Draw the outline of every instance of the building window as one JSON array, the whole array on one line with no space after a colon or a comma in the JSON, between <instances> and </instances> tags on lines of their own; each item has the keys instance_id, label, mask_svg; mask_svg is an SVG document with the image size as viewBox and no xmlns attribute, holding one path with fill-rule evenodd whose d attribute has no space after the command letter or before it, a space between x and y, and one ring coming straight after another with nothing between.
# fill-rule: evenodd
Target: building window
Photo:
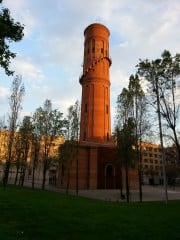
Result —
<instances>
[{"instance_id":1,"label":"building window","mask_svg":"<svg viewBox=\"0 0 180 240\"><path fill-rule=\"evenodd\" d=\"M109 141L109 133L107 133L107 141Z\"/></svg>"},{"instance_id":2,"label":"building window","mask_svg":"<svg viewBox=\"0 0 180 240\"><path fill-rule=\"evenodd\" d=\"M86 132L84 132L83 139L85 142L86 138Z\"/></svg>"},{"instance_id":3,"label":"building window","mask_svg":"<svg viewBox=\"0 0 180 240\"><path fill-rule=\"evenodd\" d=\"M85 105L85 112L87 112L87 102Z\"/></svg>"},{"instance_id":4,"label":"building window","mask_svg":"<svg viewBox=\"0 0 180 240\"><path fill-rule=\"evenodd\" d=\"M106 112L108 115L109 112L109 108L107 104L106 106Z\"/></svg>"},{"instance_id":5,"label":"building window","mask_svg":"<svg viewBox=\"0 0 180 240\"><path fill-rule=\"evenodd\" d=\"M95 40L93 38L92 43L92 51L94 54L95 50Z\"/></svg>"}]
</instances>

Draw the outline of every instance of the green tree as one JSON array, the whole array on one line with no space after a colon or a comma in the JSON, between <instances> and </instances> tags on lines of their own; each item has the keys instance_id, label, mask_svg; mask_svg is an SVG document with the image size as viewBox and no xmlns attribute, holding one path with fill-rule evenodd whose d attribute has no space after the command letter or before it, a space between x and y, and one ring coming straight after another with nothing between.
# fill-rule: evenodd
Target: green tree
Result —
<instances>
[{"instance_id":1,"label":"green tree","mask_svg":"<svg viewBox=\"0 0 180 240\"><path fill-rule=\"evenodd\" d=\"M7 156L5 166L4 174L3 179L3 183L4 187L5 187L8 181L9 171L12 159L14 139L16 130L17 128L17 122L21 108L22 108L22 98L25 92L25 89L23 83L22 85L22 80L20 76L16 76L13 81L12 86L11 94L9 99L10 107L9 124L8 128L9 134L8 143Z\"/></svg>"},{"instance_id":2,"label":"green tree","mask_svg":"<svg viewBox=\"0 0 180 240\"><path fill-rule=\"evenodd\" d=\"M59 111L56 109L52 109L52 104L50 100L46 99L44 103L43 107L41 107L37 108L34 114L34 123L36 130L38 130L39 134L41 137L41 142L40 146L42 149L42 154L43 172L42 189L46 188L45 187L46 177L47 171L50 167L52 158L51 159L50 153L52 146L54 140L56 136L58 136L62 135L63 131L64 121L62 118L63 114Z\"/></svg>"},{"instance_id":3,"label":"green tree","mask_svg":"<svg viewBox=\"0 0 180 240\"><path fill-rule=\"evenodd\" d=\"M128 203L129 201L130 190L129 187L129 167L133 165L134 153L133 145L134 147L135 145L135 123L133 117L133 100L132 95L128 89L124 88L123 89L117 100L117 123L116 130L117 142L117 146L120 160L121 170L123 165L125 168L126 189L126 197ZM121 172L122 174L122 169Z\"/></svg>"},{"instance_id":4,"label":"green tree","mask_svg":"<svg viewBox=\"0 0 180 240\"><path fill-rule=\"evenodd\" d=\"M168 198L167 188L166 171L166 163L165 158L164 145L162 125L162 118L166 122L168 129L171 129L173 134L173 138L176 145L178 153L180 157L180 148L177 136L177 122L180 103L178 101L175 97L175 93L179 94L177 90L180 73L180 54L176 54L173 58L169 51L165 50L161 56L162 58L150 61L148 59L144 60L140 60L139 64L137 66L138 69L137 72L140 76L148 80L149 84L149 91L152 97L155 109L157 113L158 120L159 126L159 135L161 146L163 162L163 173L165 196L165 201L167 204Z\"/></svg>"},{"instance_id":5,"label":"green tree","mask_svg":"<svg viewBox=\"0 0 180 240\"><path fill-rule=\"evenodd\" d=\"M20 135L18 134L16 134L14 143L15 153L13 158L13 162L15 166L16 170L15 179L14 184L16 185L18 181L19 175L20 170L22 162L22 140Z\"/></svg>"},{"instance_id":6,"label":"green tree","mask_svg":"<svg viewBox=\"0 0 180 240\"><path fill-rule=\"evenodd\" d=\"M19 183L22 187L24 184L25 176L28 162L28 158L30 150L30 149L32 142L32 135L33 127L32 123L31 118L30 116L24 116L24 117L21 124L19 128L19 130L18 134L20 135L21 143L22 158L21 169L21 174Z\"/></svg>"},{"instance_id":7,"label":"green tree","mask_svg":"<svg viewBox=\"0 0 180 240\"><path fill-rule=\"evenodd\" d=\"M180 114L180 77L180 54L177 53L175 56L171 56L170 52L165 49L161 56L161 58L151 61L147 59L145 60L140 60L139 64L137 65L138 69L138 74L146 78L149 82L149 88L154 104L156 101L155 109L157 109L159 103L159 113L163 120L165 121L167 129L172 131L170 132L171 138L176 146L177 151L179 160L180 163L180 145L178 139L178 121Z\"/></svg>"},{"instance_id":8,"label":"green tree","mask_svg":"<svg viewBox=\"0 0 180 240\"><path fill-rule=\"evenodd\" d=\"M37 113L36 111L33 115L32 120L32 124L33 128L32 133L32 161L31 165L32 169L32 188L34 188L35 184L35 172L38 165L40 154L40 148L41 134L39 130L39 125L37 121Z\"/></svg>"},{"instance_id":9,"label":"green tree","mask_svg":"<svg viewBox=\"0 0 180 240\"><path fill-rule=\"evenodd\" d=\"M80 118L80 104L78 100L77 100L74 105L71 105L68 109L68 117L67 115L69 130L68 128L69 136L71 141L74 141L74 144L72 145L76 145L76 193L78 196L79 175L78 177L79 173L78 171L79 167L79 162L78 158L79 152L79 136Z\"/></svg>"},{"instance_id":10,"label":"green tree","mask_svg":"<svg viewBox=\"0 0 180 240\"><path fill-rule=\"evenodd\" d=\"M140 202L142 202L142 168L141 170L142 155L141 148L142 150L141 143L143 138L149 129L150 125L147 119L147 100L145 96L145 94L141 86L140 80L137 74L135 76L133 75L130 76L129 81L128 89L130 94L132 98L132 102L133 106L132 116L134 120L135 128L135 132L136 144L135 142L136 150L136 160L138 164L139 188L139 194Z\"/></svg>"},{"instance_id":11,"label":"green tree","mask_svg":"<svg viewBox=\"0 0 180 240\"><path fill-rule=\"evenodd\" d=\"M65 171L67 173L66 176L66 194L70 193L69 192L70 180L70 170L72 161L76 155L77 151L76 150L76 142L73 140L66 140L64 143L59 146L59 164L61 171L61 183L63 183L65 175Z\"/></svg>"},{"instance_id":12,"label":"green tree","mask_svg":"<svg viewBox=\"0 0 180 240\"><path fill-rule=\"evenodd\" d=\"M24 34L23 35L24 26L19 23L20 22L15 22L13 18L10 16L10 12L8 8L4 8L2 7L0 11L0 66L4 69L6 74L8 75L12 75L14 72L9 69L9 66L11 62L11 59L15 58L16 54L10 50L9 45L11 42L15 42L19 41L23 38ZM2 0L0 0L0 4L2 4Z\"/></svg>"}]
</instances>

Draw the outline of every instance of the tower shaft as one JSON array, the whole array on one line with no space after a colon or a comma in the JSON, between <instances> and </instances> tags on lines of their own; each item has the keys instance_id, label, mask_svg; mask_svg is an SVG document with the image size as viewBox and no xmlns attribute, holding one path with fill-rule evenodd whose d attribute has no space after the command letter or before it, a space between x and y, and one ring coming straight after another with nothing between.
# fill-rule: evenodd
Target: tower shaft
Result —
<instances>
[{"instance_id":1,"label":"tower shaft","mask_svg":"<svg viewBox=\"0 0 180 240\"><path fill-rule=\"evenodd\" d=\"M110 141L111 133L110 105L110 89L109 68L111 64L111 61L109 57L109 30L102 24L95 23L90 25L85 29L84 34L85 39L84 44L84 50L83 73L80 78L80 82L82 86L82 94L81 113L80 136L80 140L83 141L91 142L106 143Z\"/></svg>"}]
</instances>

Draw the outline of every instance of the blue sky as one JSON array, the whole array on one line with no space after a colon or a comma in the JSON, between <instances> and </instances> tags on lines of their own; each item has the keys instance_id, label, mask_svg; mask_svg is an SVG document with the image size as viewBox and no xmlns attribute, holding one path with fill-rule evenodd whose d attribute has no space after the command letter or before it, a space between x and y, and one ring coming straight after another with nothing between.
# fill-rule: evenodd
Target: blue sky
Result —
<instances>
[{"instance_id":1,"label":"blue sky","mask_svg":"<svg viewBox=\"0 0 180 240\"><path fill-rule=\"evenodd\" d=\"M135 67L139 60L145 58L154 59L160 56L164 49L168 49L173 54L180 52L180 0L74 0L4 0L2 5L9 8L14 19L25 25L25 35L22 41L15 44L11 43L11 49L17 53L17 57L12 61L11 68L15 73L21 75L26 91L23 102L22 116L33 113L37 107L41 106L46 99L51 99L54 108L57 108L66 115L67 108L77 100L81 100L81 87L79 83L79 77L82 72L83 52L84 30L90 23L99 22L107 26L110 31L110 53L112 60L112 65L110 71L112 124L114 115L117 95L121 92L122 88L127 86L130 74L134 74L136 70ZM4 70L0 69L0 116L6 114L9 108L8 99L9 93L13 78L5 75Z\"/></svg>"}]
</instances>

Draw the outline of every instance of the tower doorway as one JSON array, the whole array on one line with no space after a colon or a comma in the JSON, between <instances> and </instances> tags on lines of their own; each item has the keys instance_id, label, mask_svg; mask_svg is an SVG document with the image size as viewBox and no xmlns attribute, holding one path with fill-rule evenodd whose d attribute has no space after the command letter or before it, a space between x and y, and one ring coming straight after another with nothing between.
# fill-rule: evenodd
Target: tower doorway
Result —
<instances>
[{"instance_id":1,"label":"tower doorway","mask_svg":"<svg viewBox=\"0 0 180 240\"><path fill-rule=\"evenodd\" d=\"M114 187L114 178L115 180L114 168L112 164L107 164L105 168L105 188L108 189L113 189Z\"/></svg>"}]
</instances>

